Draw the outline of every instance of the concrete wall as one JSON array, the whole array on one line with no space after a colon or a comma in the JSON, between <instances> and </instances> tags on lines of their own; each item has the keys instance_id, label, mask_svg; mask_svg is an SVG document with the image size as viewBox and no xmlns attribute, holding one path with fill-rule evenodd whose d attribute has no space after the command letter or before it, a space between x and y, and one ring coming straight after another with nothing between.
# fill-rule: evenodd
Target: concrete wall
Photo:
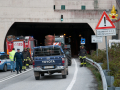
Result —
<instances>
[{"instance_id":1,"label":"concrete wall","mask_svg":"<svg viewBox=\"0 0 120 90\"><path fill-rule=\"evenodd\" d=\"M116 24L116 28L118 35L118 39L120 39L120 21L115 23ZM116 8L118 12L118 20L120 17L120 6L117 5L119 4L116 4Z\"/></svg>"},{"instance_id":2,"label":"concrete wall","mask_svg":"<svg viewBox=\"0 0 120 90\"><path fill-rule=\"evenodd\" d=\"M112 5L115 5L116 7L115 0L0 0L0 43L0 51L3 51L4 49L4 43L5 37L9 29L15 21L16 22L60 22L61 24L61 19L60 21L61 15L64 15L64 19L63 22L67 22L74 23L74 22L81 23L88 23L94 31L96 34L95 27L99 20L101 15L102 15L103 9L112 9ZM99 45L99 49L103 49L105 48L105 44L103 40L103 43L100 43ZM86 10L85 11L81 10L81 5L85 5L86 6ZM61 5L66 5L66 10L59 10L61 9ZM56 10L53 9L53 5L56 5ZM98 1L98 3L93 3L96 1ZM111 39L111 36L107 38L110 39ZM97 6L97 10L95 10L96 8ZM109 11L108 14L110 13Z\"/></svg>"}]
</instances>

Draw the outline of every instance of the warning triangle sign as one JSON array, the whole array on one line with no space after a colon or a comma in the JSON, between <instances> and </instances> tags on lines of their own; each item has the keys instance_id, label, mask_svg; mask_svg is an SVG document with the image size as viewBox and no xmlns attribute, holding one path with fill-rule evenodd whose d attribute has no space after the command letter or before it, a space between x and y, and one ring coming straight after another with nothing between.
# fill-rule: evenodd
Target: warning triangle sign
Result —
<instances>
[{"instance_id":1,"label":"warning triangle sign","mask_svg":"<svg viewBox=\"0 0 120 90\"><path fill-rule=\"evenodd\" d=\"M97 30L100 29L107 29L116 28L112 21L110 19L106 12L104 11L95 29Z\"/></svg>"}]
</instances>

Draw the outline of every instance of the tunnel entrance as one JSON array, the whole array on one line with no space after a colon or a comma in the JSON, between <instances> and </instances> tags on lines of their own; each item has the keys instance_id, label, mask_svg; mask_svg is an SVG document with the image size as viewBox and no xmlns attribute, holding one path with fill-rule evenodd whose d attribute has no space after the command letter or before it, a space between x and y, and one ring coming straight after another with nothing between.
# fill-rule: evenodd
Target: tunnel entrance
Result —
<instances>
[{"instance_id":1,"label":"tunnel entrance","mask_svg":"<svg viewBox=\"0 0 120 90\"><path fill-rule=\"evenodd\" d=\"M66 34L65 37L66 43L70 44L71 46L72 56L77 55L79 50L81 49L79 49L80 43L80 41L82 37L86 39L86 43L85 46L87 51L94 50L96 50L96 44L91 43L91 35L95 35L94 32L90 26L86 23L42 23L44 22L40 23L33 23L19 22L15 22L8 31L6 35L6 36L10 35L21 36L21 35L24 36L33 36L34 38L34 39L38 40L38 44L39 46L43 46L44 44L44 40L46 35L62 35ZM4 51L6 51L6 43L4 43Z\"/></svg>"}]
</instances>

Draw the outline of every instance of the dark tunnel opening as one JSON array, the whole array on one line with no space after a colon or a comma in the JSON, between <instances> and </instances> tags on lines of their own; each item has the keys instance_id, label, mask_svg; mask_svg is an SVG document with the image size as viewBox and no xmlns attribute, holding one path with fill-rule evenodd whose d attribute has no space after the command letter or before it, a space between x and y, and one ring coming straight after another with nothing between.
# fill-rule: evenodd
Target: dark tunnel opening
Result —
<instances>
[{"instance_id":1,"label":"dark tunnel opening","mask_svg":"<svg viewBox=\"0 0 120 90\"><path fill-rule=\"evenodd\" d=\"M91 43L91 35L95 35L94 32L90 26L86 23L31 23L19 22L15 22L8 31L6 35L7 36L9 35L22 36L20 35L25 36L32 36L38 41L38 45L41 46L45 45L44 44L44 40L46 35L62 35L66 34L65 39L66 37L65 41L66 40L68 39L66 38L70 38L70 41L66 43L71 44L71 48L72 54L73 56L78 54L80 43L81 37L85 38L86 39L86 43L85 46L87 51L94 50L96 50L96 43ZM6 53L6 40L4 43L4 50Z\"/></svg>"}]
</instances>

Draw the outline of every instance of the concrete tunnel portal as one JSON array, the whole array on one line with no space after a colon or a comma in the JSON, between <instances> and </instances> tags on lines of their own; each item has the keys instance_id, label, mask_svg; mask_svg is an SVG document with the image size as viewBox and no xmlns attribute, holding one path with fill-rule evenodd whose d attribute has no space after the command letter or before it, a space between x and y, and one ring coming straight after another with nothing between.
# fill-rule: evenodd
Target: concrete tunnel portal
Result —
<instances>
[{"instance_id":1,"label":"concrete tunnel portal","mask_svg":"<svg viewBox=\"0 0 120 90\"><path fill-rule=\"evenodd\" d=\"M10 28L7 33L5 38L7 37L9 35L22 36L20 35L25 36L33 36L38 42L38 46L43 46L44 44L44 40L46 35L62 35L66 34L65 39L66 43L71 45L71 48L72 56L77 55L79 50L80 50L80 43L81 37L85 38L86 39L86 43L85 46L87 51L94 50L96 50L96 45L95 43L91 43L91 35L95 35L95 34L91 27L86 23L42 23L44 22L40 23L36 23L20 22L15 22ZM6 53L6 39L5 39L4 44L4 50ZM67 39L70 38L69 40Z\"/></svg>"}]
</instances>

